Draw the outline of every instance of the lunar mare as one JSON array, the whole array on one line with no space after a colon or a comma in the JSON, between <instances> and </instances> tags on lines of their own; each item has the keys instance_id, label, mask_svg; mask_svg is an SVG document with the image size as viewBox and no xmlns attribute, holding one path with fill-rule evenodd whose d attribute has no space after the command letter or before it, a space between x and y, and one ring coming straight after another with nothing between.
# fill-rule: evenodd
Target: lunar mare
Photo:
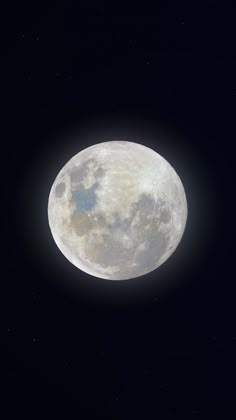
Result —
<instances>
[{"instance_id":1,"label":"lunar mare","mask_svg":"<svg viewBox=\"0 0 236 420\"><path fill-rule=\"evenodd\" d=\"M166 261L175 250L181 239L185 228L187 217L187 203L184 188L179 177L173 168L164 158L154 151L140 144L124 141L111 141L94 145L80 152L70 159L58 174L53 184L49 195L48 206L48 218L52 235L59 249L70 262L83 271L96 277L113 280L123 280L138 277L154 270Z\"/></svg>"}]
</instances>

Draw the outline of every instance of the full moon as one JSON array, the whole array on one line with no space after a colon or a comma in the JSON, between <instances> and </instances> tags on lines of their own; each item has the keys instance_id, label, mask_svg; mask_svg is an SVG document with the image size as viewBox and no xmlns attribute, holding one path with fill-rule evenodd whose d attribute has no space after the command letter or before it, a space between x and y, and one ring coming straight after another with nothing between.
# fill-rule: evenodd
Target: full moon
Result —
<instances>
[{"instance_id":1,"label":"full moon","mask_svg":"<svg viewBox=\"0 0 236 420\"><path fill-rule=\"evenodd\" d=\"M187 218L187 203L184 188L180 179L173 167L161 156L150 148L133 142L123 141L111 141L93 145L81 151L69 160L57 175L50 191L48 203L48 217L50 229L55 242L62 253L71 263L81 270L95 277L112 280L124 280L138 277L153 271L167 260L175 251L183 235Z\"/></svg>"}]
</instances>

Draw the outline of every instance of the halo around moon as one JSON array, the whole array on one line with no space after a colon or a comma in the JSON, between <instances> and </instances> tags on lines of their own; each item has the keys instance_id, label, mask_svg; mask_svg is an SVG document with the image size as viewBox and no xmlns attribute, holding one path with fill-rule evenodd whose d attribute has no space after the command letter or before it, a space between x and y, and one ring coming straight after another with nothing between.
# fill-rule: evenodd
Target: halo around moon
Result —
<instances>
[{"instance_id":1,"label":"halo around moon","mask_svg":"<svg viewBox=\"0 0 236 420\"><path fill-rule=\"evenodd\" d=\"M151 149L136 143L124 141L111 141L94 145L78 153L68 161L58 174L51 188L48 204L48 216L50 229L56 244L64 256L79 269L93 276L111 280L122 280L138 277L154 270L166 261L176 249L182 237L185 228L187 217L187 203L184 188L180 179L173 167L161 156Z\"/></svg>"}]
</instances>

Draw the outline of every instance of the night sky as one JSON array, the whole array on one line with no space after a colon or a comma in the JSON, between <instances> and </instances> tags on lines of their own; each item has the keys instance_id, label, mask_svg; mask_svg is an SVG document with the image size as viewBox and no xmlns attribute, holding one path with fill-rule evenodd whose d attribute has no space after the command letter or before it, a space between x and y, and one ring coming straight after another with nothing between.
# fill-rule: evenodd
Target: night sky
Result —
<instances>
[{"instance_id":1,"label":"night sky","mask_svg":"<svg viewBox=\"0 0 236 420\"><path fill-rule=\"evenodd\" d=\"M4 104L1 147L2 175L2 206L5 213L2 219L2 241L5 254L2 265L2 283L7 285L7 296L4 303L8 349L7 365L8 377L5 386L8 418L46 418L111 419L154 419L213 418L220 413L223 418L235 418L236 371L235 240L235 183L236 45L235 9L226 7L223 2L206 1L202 2L157 2L153 5L118 5L97 1L60 2L45 6L40 2L10 4L3 12L4 29L2 93ZM56 246L48 226L47 203L50 188L58 172L73 155L92 144L111 140L137 141L155 150L168 160L180 176L186 191L189 215L185 233L179 247L169 260L154 272L131 281L111 282L89 276L70 264Z\"/></svg>"}]
</instances>

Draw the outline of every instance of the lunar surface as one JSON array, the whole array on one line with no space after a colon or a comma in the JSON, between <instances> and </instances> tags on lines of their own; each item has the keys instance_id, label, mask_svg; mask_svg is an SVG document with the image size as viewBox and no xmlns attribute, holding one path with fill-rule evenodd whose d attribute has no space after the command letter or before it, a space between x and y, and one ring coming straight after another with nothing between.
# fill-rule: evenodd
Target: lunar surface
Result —
<instances>
[{"instance_id":1,"label":"lunar surface","mask_svg":"<svg viewBox=\"0 0 236 420\"><path fill-rule=\"evenodd\" d=\"M111 280L121 280L133 278L146 274L154 270L166 261L175 250L181 239L185 228L187 217L187 203L184 189L181 180L173 168L162 156L150 149L140 144L124 141L111 141L94 145L80 152L70 159L58 174L53 184L49 195L48 208L49 225L54 239L59 249L69 261L81 270L93 276Z\"/></svg>"}]
</instances>

